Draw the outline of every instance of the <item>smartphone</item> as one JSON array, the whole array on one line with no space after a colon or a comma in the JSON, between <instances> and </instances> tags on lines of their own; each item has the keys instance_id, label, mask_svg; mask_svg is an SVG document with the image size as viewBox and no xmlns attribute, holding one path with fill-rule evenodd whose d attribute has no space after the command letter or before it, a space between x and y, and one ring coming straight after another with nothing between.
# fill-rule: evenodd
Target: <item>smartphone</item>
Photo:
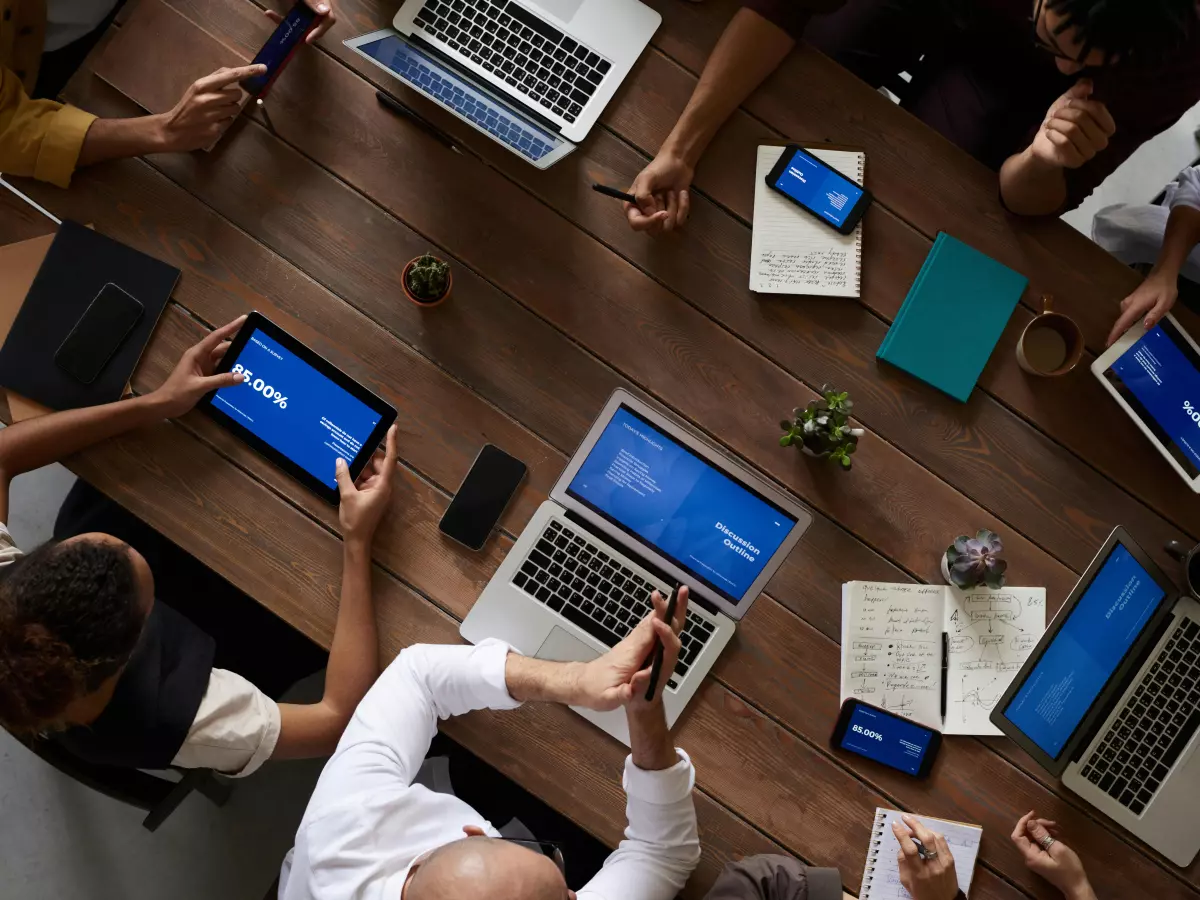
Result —
<instances>
[{"instance_id":1,"label":"smartphone","mask_svg":"<svg viewBox=\"0 0 1200 900\"><path fill-rule=\"evenodd\" d=\"M442 533L473 550L480 550L501 516L526 473L526 465L492 444L483 447L439 523Z\"/></svg>"},{"instance_id":2,"label":"smartphone","mask_svg":"<svg viewBox=\"0 0 1200 900\"><path fill-rule=\"evenodd\" d=\"M767 186L784 196L841 234L850 234L860 221L872 198L868 191L797 145L788 145L766 178Z\"/></svg>"},{"instance_id":3,"label":"smartphone","mask_svg":"<svg viewBox=\"0 0 1200 900\"><path fill-rule=\"evenodd\" d=\"M855 753L918 778L924 778L929 774L941 745L942 737L940 732L884 710L854 699L848 699L843 704L831 741L832 747Z\"/></svg>"},{"instance_id":4,"label":"smartphone","mask_svg":"<svg viewBox=\"0 0 1200 900\"><path fill-rule=\"evenodd\" d=\"M144 305L123 289L110 282L103 286L56 352L54 359L59 368L83 384L92 384L144 314Z\"/></svg>"},{"instance_id":5,"label":"smartphone","mask_svg":"<svg viewBox=\"0 0 1200 900\"><path fill-rule=\"evenodd\" d=\"M321 18L301 0L289 12L252 61L252 65L262 64L267 67L266 73L245 79L240 83L242 88L253 97L263 96L291 58L296 49Z\"/></svg>"}]
</instances>

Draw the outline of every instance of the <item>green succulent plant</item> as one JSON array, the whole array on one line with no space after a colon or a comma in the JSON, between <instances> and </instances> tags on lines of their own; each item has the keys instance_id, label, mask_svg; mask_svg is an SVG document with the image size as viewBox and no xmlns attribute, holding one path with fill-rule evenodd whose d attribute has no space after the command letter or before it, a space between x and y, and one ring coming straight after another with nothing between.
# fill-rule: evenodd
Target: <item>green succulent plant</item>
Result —
<instances>
[{"instance_id":1,"label":"green succulent plant","mask_svg":"<svg viewBox=\"0 0 1200 900\"><path fill-rule=\"evenodd\" d=\"M793 446L805 449L814 455L826 457L844 470L849 470L852 465L851 455L855 452L859 438L864 434L863 429L851 427L849 415L853 405L847 392L839 392L825 384L821 390L821 398L809 402L808 407L793 409L793 420L782 420L780 425L784 432L779 442L782 447Z\"/></svg>"},{"instance_id":2,"label":"green succulent plant","mask_svg":"<svg viewBox=\"0 0 1200 900\"><path fill-rule=\"evenodd\" d=\"M406 283L409 290L417 299L429 302L436 301L444 295L448 284L450 268L449 264L428 253L418 258L409 268L406 277Z\"/></svg>"},{"instance_id":3,"label":"green succulent plant","mask_svg":"<svg viewBox=\"0 0 1200 900\"><path fill-rule=\"evenodd\" d=\"M1004 548L1001 539L992 531L985 529L978 532L974 539L962 534L946 549L946 564L952 583L961 589L970 589L982 584L994 589L1004 587L1007 562L999 557Z\"/></svg>"}]
</instances>

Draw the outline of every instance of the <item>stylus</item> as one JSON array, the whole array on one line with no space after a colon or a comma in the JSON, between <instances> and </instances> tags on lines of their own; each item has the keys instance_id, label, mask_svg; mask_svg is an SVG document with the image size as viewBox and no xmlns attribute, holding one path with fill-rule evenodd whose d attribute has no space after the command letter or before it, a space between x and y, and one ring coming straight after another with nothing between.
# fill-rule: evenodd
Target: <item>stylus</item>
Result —
<instances>
[{"instance_id":1,"label":"stylus","mask_svg":"<svg viewBox=\"0 0 1200 900\"><path fill-rule=\"evenodd\" d=\"M630 194L608 186L598 183L592 183L592 189L600 194L635 204L637 203L636 197Z\"/></svg>"},{"instance_id":2,"label":"stylus","mask_svg":"<svg viewBox=\"0 0 1200 900\"><path fill-rule=\"evenodd\" d=\"M653 653L653 660L648 688L644 698L648 702L652 700L656 691L661 674L664 660L664 648L661 641L656 641L656 647ZM679 586L675 586L670 595L665 613L664 619L669 625L673 621L678 598Z\"/></svg>"},{"instance_id":3,"label":"stylus","mask_svg":"<svg viewBox=\"0 0 1200 900\"><path fill-rule=\"evenodd\" d=\"M948 658L949 654L949 635L943 631L942 636L942 652L941 669L942 681L940 699L941 716L944 723L947 712L948 700L948 676L949 662Z\"/></svg>"},{"instance_id":4,"label":"stylus","mask_svg":"<svg viewBox=\"0 0 1200 900\"><path fill-rule=\"evenodd\" d=\"M421 130L452 151L458 153L462 153L454 142L436 126L412 110L390 95L382 91L376 91L377 100L382 105L394 113L409 120Z\"/></svg>"}]
</instances>

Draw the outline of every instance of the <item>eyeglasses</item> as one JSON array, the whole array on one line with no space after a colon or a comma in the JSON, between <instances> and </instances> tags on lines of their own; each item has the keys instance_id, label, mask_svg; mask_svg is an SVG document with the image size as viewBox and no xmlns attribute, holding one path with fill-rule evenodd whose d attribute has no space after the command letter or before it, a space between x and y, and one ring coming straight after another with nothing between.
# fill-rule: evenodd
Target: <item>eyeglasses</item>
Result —
<instances>
[{"instance_id":1,"label":"eyeglasses","mask_svg":"<svg viewBox=\"0 0 1200 900\"><path fill-rule=\"evenodd\" d=\"M562 875L566 878L565 861L559 844L552 841L543 841L506 838L500 839L526 848L552 859Z\"/></svg>"},{"instance_id":2,"label":"eyeglasses","mask_svg":"<svg viewBox=\"0 0 1200 900\"><path fill-rule=\"evenodd\" d=\"M1045 0L1037 0L1031 22L1033 44L1035 48L1056 58L1078 64L1078 60L1065 53L1055 44L1049 43L1041 37L1038 27L1044 7ZM1055 40L1051 33L1050 40Z\"/></svg>"}]
</instances>

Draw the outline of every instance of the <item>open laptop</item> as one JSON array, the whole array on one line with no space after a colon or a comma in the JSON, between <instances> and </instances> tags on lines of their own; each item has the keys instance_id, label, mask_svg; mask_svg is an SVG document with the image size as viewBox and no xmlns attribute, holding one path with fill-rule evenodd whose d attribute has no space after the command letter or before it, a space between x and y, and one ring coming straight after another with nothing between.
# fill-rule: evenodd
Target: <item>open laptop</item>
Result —
<instances>
[{"instance_id":1,"label":"open laptop","mask_svg":"<svg viewBox=\"0 0 1200 900\"><path fill-rule=\"evenodd\" d=\"M1179 596L1172 583L1122 528L1114 529L991 714L991 721L1072 791L1178 865L1187 867L1200 849L1200 830L1194 812L1200 801L1200 737L1200 604L1189 596Z\"/></svg>"},{"instance_id":2,"label":"open laptop","mask_svg":"<svg viewBox=\"0 0 1200 900\"><path fill-rule=\"evenodd\" d=\"M663 692L668 724L675 722L730 639L736 626L813 520L807 509L708 443L670 415L621 388L612 395L551 492L522 533L461 626L461 635L474 644L486 638L501 638L526 655L562 661L588 661L609 650L652 610L650 595L655 588L667 596L676 584L687 584L690 596L680 659ZM624 713L575 710L627 745L629 740Z\"/></svg>"},{"instance_id":3,"label":"open laptop","mask_svg":"<svg viewBox=\"0 0 1200 900\"><path fill-rule=\"evenodd\" d=\"M658 27L662 16L637 0L406 0L393 19L393 27L346 41L345 45L409 84L538 168L546 168L568 155L589 132Z\"/></svg>"}]
</instances>

